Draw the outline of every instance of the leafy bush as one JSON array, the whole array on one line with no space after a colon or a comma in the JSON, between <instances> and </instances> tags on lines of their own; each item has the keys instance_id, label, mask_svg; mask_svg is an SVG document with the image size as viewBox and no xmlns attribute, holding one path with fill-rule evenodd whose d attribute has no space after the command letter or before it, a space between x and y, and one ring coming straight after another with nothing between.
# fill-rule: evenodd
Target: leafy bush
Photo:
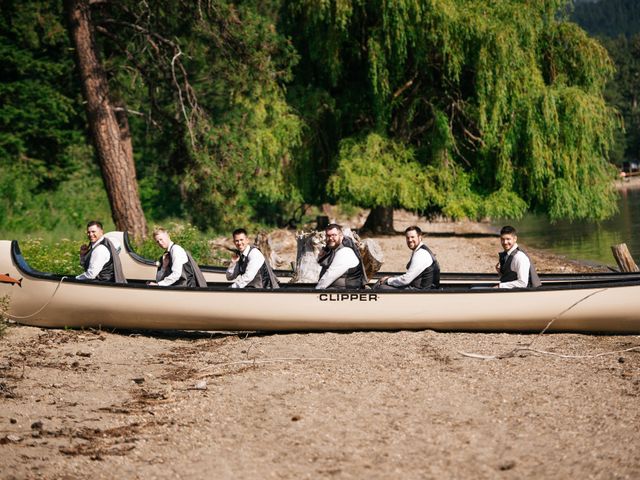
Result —
<instances>
[{"instance_id":1,"label":"leafy bush","mask_svg":"<svg viewBox=\"0 0 640 480\"><path fill-rule=\"evenodd\" d=\"M191 253L197 263L203 265L220 265L224 260L231 256L212 251L205 234L189 223L182 223L172 222L160 227L167 230L173 242L181 246ZM146 258L152 259L156 259L161 256L163 251L155 242L151 234L150 237L144 241L134 245L136 253Z\"/></svg>"},{"instance_id":2,"label":"leafy bush","mask_svg":"<svg viewBox=\"0 0 640 480\"><path fill-rule=\"evenodd\" d=\"M80 242L63 239L57 242L46 242L39 238L35 239L29 239L20 242L20 247L24 257L31 267L39 271L64 275L79 275L83 270L79 262L79 252Z\"/></svg>"}]
</instances>

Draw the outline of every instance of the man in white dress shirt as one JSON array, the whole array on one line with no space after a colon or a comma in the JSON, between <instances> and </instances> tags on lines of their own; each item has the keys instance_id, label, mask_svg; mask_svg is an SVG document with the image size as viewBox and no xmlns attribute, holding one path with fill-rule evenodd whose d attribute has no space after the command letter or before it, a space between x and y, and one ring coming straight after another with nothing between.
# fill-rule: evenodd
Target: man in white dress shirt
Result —
<instances>
[{"instance_id":1,"label":"man in white dress shirt","mask_svg":"<svg viewBox=\"0 0 640 480\"><path fill-rule=\"evenodd\" d=\"M400 276L392 277L384 277L379 280L375 287L376 289L387 290L405 289L408 290L427 290L439 287L440 273L440 268L435 256L427 246L422 241L422 230L417 226L410 226L405 231L405 237L406 243L412 254L408 264L406 273Z\"/></svg>"},{"instance_id":2,"label":"man in white dress shirt","mask_svg":"<svg viewBox=\"0 0 640 480\"><path fill-rule=\"evenodd\" d=\"M90 221L87 225L86 234L90 244L80 246L80 262L85 270L82 274L76 276L76 279L83 280L95 280L120 283L126 283L118 255L118 251L121 246L113 239L105 238L102 224L98 221Z\"/></svg>"},{"instance_id":3,"label":"man in white dress shirt","mask_svg":"<svg viewBox=\"0 0 640 480\"><path fill-rule=\"evenodd\" d=\"M232 257L232 260L226 272L226 276L227 280L234 280L230 288L279 288L278 282L271 268L266 261L264 256L258 248L249 244L246 230L243 228L238 228L232 234L234 244L237 250L237 254Z\"/></svg>"},{"instance_id":4,"label":"man in white dress shirt","mask_svg":"<svg viewBox=\"0 0 640 480\"><path fill-rule=\"evenodd\" d=\"M315 288L318 289L358 289L363 288L366 283L366 276L361 258L356 246L351 238L345 238L341 226L336 224L330 224L325 228L326 240L326 246L319 255L318 262L321 266L320 278Z\"/></svg>"},{"instance_id":5,"label":"man in white dress shirt","mask_svg":"<svg viewBox=\"0 0 640 480\"><path fill-rule=\"evenodd\" d=\"M500 276L500 283L493 288L511 289L516 288L539 287L541 283L537 274L535 268L529 258L523 250L518 247L517 240L516 229L511 226L504 226L500 232L500 241L504 251L499 254L499 260L495 267Z\"/></svg>"},{"instance_id":6,"label":"man in white dress shirt","mask_svg":"<svg viewBox=\"0 0 640 480\"><path fill-rule=\"evenodd\" d=\"M172 242L168 233L164 228L156 228L154 231L154 239L158 245L165 250L158 262L158 269L156 275L156 282L148 282L149 285L199 287L203 288L207 286L206 282L198 266L189 253L181 246Z\"/></svg>"}]
</instances>

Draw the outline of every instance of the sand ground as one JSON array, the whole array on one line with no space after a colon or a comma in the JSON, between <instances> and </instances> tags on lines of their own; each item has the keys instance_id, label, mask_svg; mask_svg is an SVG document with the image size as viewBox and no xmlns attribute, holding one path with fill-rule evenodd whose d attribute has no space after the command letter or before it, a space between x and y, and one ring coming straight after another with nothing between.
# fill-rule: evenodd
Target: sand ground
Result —
<instances>
[{"instance_id":1,"label":"sand ground","mask_svg":"<svg viewBox=\"0 0 640 480\"><path fill-rule=\"evenodd\" d=\"M259 479L340 478L477 478L482 479L559 478L640 479L640 351L621 351L640 345L640 336L482 334L422 331L272 334L219 332L54 330L12 325L0 340L0 479L227 478ZM424 224L445 271L491 271L499 245L495 238L472 235L491 231L484 224ZM613 354L571 359L533 353L496 360L480 360L463 356L460 352L499 354L532 342L538 350L575 355ZM400 270L407 261L408 253L401 235L378 238L388 259L384 269ZM546 252L530 252L540 271L574 271L588 268ZM399 216L396 226L399 230L415 219Z\"/></svg>"}]
</instances>

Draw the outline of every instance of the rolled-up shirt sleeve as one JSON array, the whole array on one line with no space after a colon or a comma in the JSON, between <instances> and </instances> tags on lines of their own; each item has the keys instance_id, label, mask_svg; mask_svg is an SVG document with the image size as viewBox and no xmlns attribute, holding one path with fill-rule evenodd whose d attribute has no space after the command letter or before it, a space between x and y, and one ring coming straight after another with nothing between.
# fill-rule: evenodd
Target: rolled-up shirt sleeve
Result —
<instances>
[{"instance_id":1,"label":"rolled-up shirt sleeve","mask_svg":"<svg viewBox=\"0 0 640 480\"><path fill-rule=\"evenodd\" d=\"M406 287L428 267L433 264L433 258L427 251L418 247L418 249L413 254L410 265L405 274L395 277L391 277L387 279L387 284L396 287Z\"/></svg>"},{"instance_id":2,"label":"rolled-up shirt sleeve","mask_svg":"<svg viewBox=\"0 0 640 480\"><path fill-rule=\"evenodd\" d=\"M508 289L517 288L525 288L528 286L530 267L530 261L526 254L520 251L518 251L512 259L511 268L517 275L517 279L509 282L501 282L499 285L500 288Z\"/></svg>"},{"instance_id":3,"label":"rolled-up shirt sleeve","mask_svg":"<svg viewBox=\"0 0 640 480\"><path fill-rule=\"evenodd\" d=\"M98 244L94 249L92 253L88 268L85 272L77 276L75 278L81 280L88 279L95 279L101 271L110 258L110 253L108 248L102 244Z\"/></svg>"},{"instance_id":4,"label":"rolled-up shirt sleeve","mask_svg":"<svg viewBox=\"0 0 640 480\"><path fill-rule=\"evenodd\" d=\"M237 276L231 286L231 288L243 288L253 281L261 267L263 266L265 259L262 253L257 248L251 248L247 257L247 265L245 273ZM226 278L229 278L228 274ZM227 272L229 272L228 268Z\"/></svg>"},{"instance_id":5,"label":"rolled-up shirt sleeve","mask_svg":"<svg viewBox=\"0 0 640 480\"><path fill-rule=\"evenodd\" d=\"M172 258L172 262L171 273L166 277L162 280L158 282L158 286L169 286L173 284L180 279L183 270L183 266L188 260L185 250L178 245L174 244L168 248Z\"/></svg>"},{"instance_id":6,"label":"rolled-up shirt sleeve","mask_svg":"<svg viewBox=\"0 0 640 480\"><path fill-rule=\"evenodd\" d=\"M317 289L324 289L330 286L339 278L346 273L348 269L355 267L360 264L356 255L351 248L344 247L338 250L335 254L333 261L315 287Z\"/></svg>"}]
</instances>

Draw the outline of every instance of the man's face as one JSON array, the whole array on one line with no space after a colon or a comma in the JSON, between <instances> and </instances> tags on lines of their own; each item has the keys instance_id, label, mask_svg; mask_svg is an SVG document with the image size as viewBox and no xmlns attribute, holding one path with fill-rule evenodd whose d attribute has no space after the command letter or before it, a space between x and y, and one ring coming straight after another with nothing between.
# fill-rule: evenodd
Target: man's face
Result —
<instances>
[{"instance_id":1,"label":"man's face","mask_svg":"<svg viewBox=\"0 0 640 480\"><path fill-rule=\"evenodd\" d=\"M100 227L96 225L91 225L93 226L88 227L86 232L89 242L94 243L100 239L103 235L103 231Z\"/></svg>"},{"instance_id":2,"label":"man's face","mask_svg":"<svg viewBox=\"0 0 640 480\"><path fill-rule=\"evenodd\" d=\"M154 238L157 244L163 249L167 249L170 243L170 239L169 235L165 232L159 232L154 235Z\"/></svg>"},{"instance_id":3,"label":"man's face","mask_svg":"<svg viewBox=\"0 0 640 480\"><path fill-rule=\"evenodd\" d=\"M343 238L343 234L337 228L333 228L326 231L326 244L329 248L334 249L341 245Z\"/></svg>"},{"instance_id":4,"label":"man's face","mask_svg":"<svg viewBox=\"0 0 640 480\"><path fill-rule=\"evenodd\" d=\"M239 234L233 236L233 241L235 246L240 252L244 252L248 245L248 241L247 237L243 232Z\"/></svg>"},{"instance_id":5,"label":"man's face","mask_svg":"<svg viewBox=\"0 0 640 480\"><path fill-rule=\"evenodd\" d=\"M415 230L411 230L406 233L406 243L409 249L414 250L420 244L421 240L421 237Z\"/></svg>"},{"instance_id":6,"label":"man's face","mask_svg":"<svg viewBox=\"0 0 640 480\"><path fill-rule=\"evenodd\" d=\"M512 234L503 234L505 235L501 235L500 240L502 246L505 252L506 251L507 251L513 247L513 246L517 241L517 236Z\"/></svg>"}]
</instances>

